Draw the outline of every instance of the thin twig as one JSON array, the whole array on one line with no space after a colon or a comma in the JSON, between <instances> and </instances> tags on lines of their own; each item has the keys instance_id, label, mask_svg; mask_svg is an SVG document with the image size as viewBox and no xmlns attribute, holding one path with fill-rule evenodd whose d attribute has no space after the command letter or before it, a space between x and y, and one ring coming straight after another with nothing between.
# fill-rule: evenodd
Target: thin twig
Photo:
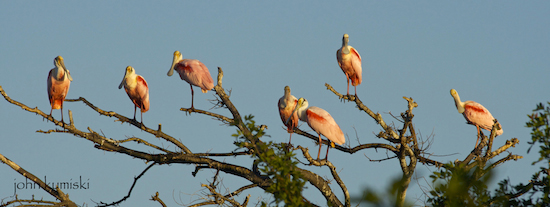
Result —
<instances>
[{"instance_id":1,"label":"thin twig","mask_svg":"<svg viewBox=\"0 0 550 207\"><path fill-rule=\"evenodd\" d=\"M152 164L147 167L136 177L134 177L134 181L131 187L128 192L128 194L121 199L112 203L108 204L101 202L99 203L103 205L98 205L103 207L117 205L129 198L134 187L137 182L150 168L156 164L158 163L154 162ZM158 197L158 192L157 195Z\"/></svg>"}]
</instances>

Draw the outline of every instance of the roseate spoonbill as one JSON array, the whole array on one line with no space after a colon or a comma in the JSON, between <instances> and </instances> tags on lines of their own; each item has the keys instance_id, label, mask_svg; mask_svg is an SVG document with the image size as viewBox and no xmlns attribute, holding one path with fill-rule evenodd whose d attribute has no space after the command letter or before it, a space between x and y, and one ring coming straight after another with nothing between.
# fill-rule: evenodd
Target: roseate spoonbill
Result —
<instances>
[{"instance_id":1,"label":"roseate spoonbill","mask_svg":"<svg viewBox=\"0 0 550 207\"><path fill-rule=\"evenodd\" d=\"M54 60L54 68L50 70L48 74L47 85L48 94L49 100L51 107L50 116L51 116L53 109L61 109L61 120L64 124L63 117L63 103L67 94L69 89L70 83L73 80L68 69L65 67L63 59L61 56L57 56Z\"/></svg>"},{"instance_id":2,"label":"roseate spoonbill","mask_svg":"<svg viewBox=\"0 0 550 207\"><path fill-rule=\"evenodd\" d=\"M150 106L148 85L145 79L141 75L137 75L134 68L130 66L127 66L123 79L118 88L121 89L124 85L124 88L129 97L135 105L134 116L134 120L136 120L136 110L138 106L141 110L141 123L143 126L143 113L148 111Z\"/></svg>"},{"instance_id":3,"label":"roseate spoonbill","mask_svg":"<svg viewBox=\"0 0 550 207\"><path fill-rule=\"evenodd\" d=\"M321 134L328 138L329 142L335 142L340 145L345 144L345 139L344 135L342 131L330 114L326 111L318 107L312 106L308 108L308 101L303 98L299 98L298 102L295 110L300 120L307 122L310 127L319 134L319 144L318 161L320 153L322 144ZM328 151L331 146L327 146L327 151L326 160L328 157ZM289 122L290 118L286 121Z\"/></svg>"},{"instance_id":4,"label":"roseate spoonbill","mask_svg":"<svg viewBox=\"0 0 550 207\"><path fill-rule=\"evenodd\" d=\"M459 95L455 89L451 89L450 93L454 99L457 108L459 113L463 114L469 125L470 124L475 125L477 129L477 133L478 137L476 141L476 148L480 137L480 127L486 130L491 131L494 123L494 118L491 114L485 107L478 103L470 100L463 102L461 102ZM499 122L498 124L500 129L496 131L496 136L502 135L503 130Z\"/></svg>"},{"instance_id":5,"label":"roseate spoonbill","mask_svg":"<svg viewBox=\"0 0 550 207\"><path fill-rule=\"evenodd\" d=\"M279 99L278 104L279 112L281 119L287 128L287 130L290 135L289 141L289 145L290 145L291 139L292 134L295 127L297 127L298 123L298 116L295 110L298 101L296 97L292 95L291 96L291 91L289 86L285 86L284 91L284 96L283 96ZM289 120L288 122L286 121Z\"/></svg>"},{"instance_id":6,"label":"roseate spoonbill","mask_svg":"<svg viewBox=\"0 0 550 207\"><path fill-rule=\"evenodd\" d=\"M200 87L202 92L206 93L214 87L213 80L207 67L203 63L198 60L194 59L182 59L182 55L179 51L175 51L172 65L170 69L167 74L168 76L172 76L174 69L179 73L181 79L184 80L190 84L191 91L192 95L192 103L191 108L194 109L193 102L194 96L193 85Z\"/></svg>"},{"instance_id":7,"label":"roseate spoonbill","mask_svg":"<svg viewBox=\"0 0 550 207\"><path fill-rule=\"evenodd\" d=\"M338 63L340 67L345 74L347 79L347 95L349 95L349 83L351 79L352 84L355 88L355 96L356 94L356 86L362 83L362 74L361 57L356 49L349 45L348 46L349 38L349 34L344 34L342 41L342 48L338 49L336 54Z\"/></svg>"}]
</instances>

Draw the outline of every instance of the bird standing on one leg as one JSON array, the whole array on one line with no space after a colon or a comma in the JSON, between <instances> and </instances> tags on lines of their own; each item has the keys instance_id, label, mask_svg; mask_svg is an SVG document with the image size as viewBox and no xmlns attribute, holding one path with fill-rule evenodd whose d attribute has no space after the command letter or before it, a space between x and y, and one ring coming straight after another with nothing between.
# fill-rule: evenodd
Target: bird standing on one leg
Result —
<instances>
[{"instance_id":1,"label":"bird standing on one leg","mask_svg":"<svg viewBox=\"0 0 550 207\"><path fill-rule=\"evenodd\" d=\"M136 110L139 106L141 113L141 123L143 126L143 113L148 111L150 106L149 97L149 92L148 85L144 78L140 75L137 75L134 68L130 66L127 66L123 79L118 88L121 89L124 85L124 88L129 97L135 105L134 116L134 120L136 120L135 115L136 117Z\"/></svg>"},{"instance_id":2,"label":"bird standing on one leg","mask_svg":"<svg viewBox=\"0 0 550 207\"><path fill-rule=\"evenodd\" d=\"M319 150L317 159L319 160L322 143L321 134L328 138L329 142L335 142L340 145L345 144L345 137L342 131L338 125L332 117L328 112L318 107L313 106L308 108L308 103L306 99L300 98L297 105L295 110L300 120L307 122L310 127L319 135ZM326 159L328 158L328 151L331 146L328 146L327 150Z\"/></svg>"},{"instance_id":3,"label":"bird standing on one leg","mask_svg":"<svg viewBox=\"0 0 550 207\"><path fill-rule=\"evenodd\" d=\"M207 67L203 63L198 60L194 59L183 59L182 55L179 51L175 51L172 65L167 75L172 77L174 69L179 73L181 79L184 80L190 84L191 91L192 97L192 102L191 109L194 109L193 101L194 97L193 85L200 87L203 93L206 93L214 87L213 80Z\"/></svg>"},{"instance_id":4,"label":"bird standing on one leg","mask_svg":"<svg viewBox=\"0 0 550 207\"><path fill-rule=\"evenodd\" d=\"M347 95L349 95L349 83L351 79L352 84L355 88L355 95L357 95L356 90L357 85L361 84L362 80L362 74L361 57L357 51L352 46L348 45L349 39L349 34L344 34L342 41L342 48L338 49L336 54L339 66L345 74L347 79Z\"/></svg>"},{"instance_id":5,"label":"bird standing on one leg","mask_svg":"<svg viewBox=\"0 0 550 207\"><path fill-rule=\"evenodd\" d=\"M298 116L295 110L298 101L296 97L292 95L291 96L290 88L289 86L285 86L284 91L284 96L283 96L279 99L278 104L279 112L281 119L287 128L287 130L290 135L289 142L289 146L291 142L291 138L294 128L296 128L298 124ZM289 120L288 122L286 121Z\"/></svg>"},{"instance_id":6,"label":"bird standing on one leg","mask_svg":"<svg viewBox=\"0 0 550 207\"><path fill-rule=\"evenodd\" d=\"M49 100L51 107L50 116L51 116L53 109L61 109L61 120L64 124L63 117L63 105L64 101L69 89L70 83L73 80L68 69L65 67L63 58L61 56L57 56L54 60L54 64L55 68L51 69L48 74L47 84L47 88Z\"/></svg>"},{"instance_id":7,"label":"bird standing on one leg","mask_svg":"<svg viewBox=\"0 0 550 207\"><path fill-rule=\"evenodd\" d=\"M477 129L477 133L478 137L476 141L476 148L479 141L480 135L480 127L486 130L491 131L494 123L494 118L491 114L485 107L478 103L470 100L463 102L461 102L459 95L455 89L451 89L450 93L454 99L458 112L462 114L465 118L469 124L475 125ZM502 135L503 130L499 122L498 124L500 129L496 131L496 136Z\"/></svg>"}]
</instances>

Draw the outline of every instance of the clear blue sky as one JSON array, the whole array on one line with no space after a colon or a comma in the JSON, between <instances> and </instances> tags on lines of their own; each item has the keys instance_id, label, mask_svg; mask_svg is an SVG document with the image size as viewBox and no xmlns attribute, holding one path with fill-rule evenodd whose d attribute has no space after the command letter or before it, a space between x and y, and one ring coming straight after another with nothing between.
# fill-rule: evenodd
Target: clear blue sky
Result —
<instances>
[{"instance_id":1,"label":"clear blue sky","mask_svg":"<svg viewBox=\"0 0 550 207\"><path fill-rule=\"evenodd\" d=\"M450 2L428 1L357 1L335 2L299 1L272 2L258 1L85 1L81 2L17 1L1 1L0 9L0 85L14 99L47 112L50 108L46 91L46 78L56 56L61 55L74 80L71 85L67 98L84 97L102 109L132 117L133 105L123 90L117 88L124 74L125 67L131 64L149 83L151 108L144 116L144 124L153 128L161 122L165 132L179 139L195 152L226 152L235 149L231 135L236 130L201 114L184 115L178 108L191 106L189 85L177 77L166 77L175 50L180 50L185 58L199 59L208 67L215 79L218 67L222 67L225 74L223 87L232 90L231 99L243 115L253 114L257 123L269 126L267 139L287 143L288 137L279 118L275 102L283 95L283 87L289 84L295 97L306 97L311 105L321 107L330 113L348 137L346 144L386 142L375 137L381 128L367 115L358 111L352 103L341 103L323 84L329 83L342 93L346 91L346 80L336 61L335 52L340 47L342 34L350 34L350 44L360 52L363 60L363 82L357 89L358 95L371 110L381 113L386 122L398 124L387 112L397 115L406 109L406 102L402 96L412 97L420 106L414 110L414 126L423 138L434 138L429 153L433 153L432 159L446 162L464 158L475 145L476 131L457 111L448 90L455 87L463 100L474 100L486 106L503 126L504 133L496 139L494 148L500 146L513 137L520 139L520 144L509 152L525 156L522 160L509 162L498 168L497 181L509 176L513 183L526 182L537 168L529 164L537 158L537 153L526 154L531 131L523 126L536 103L550 101L549 81L550 73L550 4L546 1L472 1ZM83 179L89 183L89 190L65 190L77 204L115 201L125 196L134 178L147 166L142 161L120 154L96 150L89 141L67 134L41 134L34 131L53 129L54 125L3 100L0 104L0 153L41 178L47 176L48 181L60 182ZM168 205L188 204L200 197L200 183L207 183L215 171L204 170L195 177L190 176L195 166L184 165L154 166L137 184L130 199L121 206L155 205L148 200L157 190ZM402 175L397 160L370 162L366 157L383 160L387 155L385 151L368 149L352 156L332 149L329 159L335 164L352 195L358 195L365 186L383 190L393 178ZM84 131L87 127L117 140L133 136L173 149L172 145L111 118L100 116L82 103L65 103L65 109L73 112L76 126ZM423 204L421 187L427 188L432 168L419 164L407 197L408 201ZM21 176L6 165L0 165L0 199L12 200L14 183L24 181ZM195 93L195 107L210 110L214 93ZM52 199L40 190L25 189L17 191L20 198L41 197ZM222 174L224 185L232 191L246 180ZM320 205L325 205L325 200L310 185L304 193ZM292 144L318 149L311 140L295 135ZM252 203L258 202L258 197L269 200L269 196L255 189L246 191L242 195L252 194ZM304 167L322 175L331 176L327 168ZM333 188L343 200L342 192L334 184ZM217 109L211 111L228 115L227 111ZM57 110L53 114L56 119L61 116ZM249 167L251 162L237 162ZM310 130L306 123L300 129ZM138 145L141 150L153 151Z\"/></svg>"}]
</instances>

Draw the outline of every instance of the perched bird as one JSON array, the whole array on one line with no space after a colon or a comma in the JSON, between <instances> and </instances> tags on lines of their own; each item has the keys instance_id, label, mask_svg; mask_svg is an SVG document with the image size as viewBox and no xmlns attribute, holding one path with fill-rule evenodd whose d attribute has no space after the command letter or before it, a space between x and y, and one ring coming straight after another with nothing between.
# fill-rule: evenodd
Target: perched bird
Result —
<instances>
[{"instance_id":1,"label":"perched bird","mask_svg":"<svg viewBox=\"0 0 550 207\"><path fill-rule=\"evenodd\" d=\"M476 143L476 148L480 137L480 127L486 130L491 131L494 123L494 118L491 114L485 107L478 103L470 100L463 102L461 102L459 95L455 89L451 89L450 93L454 99L455 103L459 113L463 114L468 123L476 126L477 130L478 137ZM496 131L496 136L502 135L503 131L501 126L499 122L498 125L500 129Z\"/></svg>"},{"instance_id":2,"label":"perched bird","mask_svg":"<svg viewBox=\"0 0 550 207\"><path fill-rule=\"evenodd\" d=\"M284 96L283 96L279 99L278 104L279 112L281 119L287 128L287 130L290 135L289 142L290 146L291 138L294 128L296 128L297 127L299 118L295 110L298 101L296 97L292 95L291 96L291 91L289 86L285 86L284 91ZM288 122L286 121L289 120Z\"/></svg>"},{"instance_id":3,"label":"perched bird","mask_svg":"<svg viewBox=\"0 0 550 207\"><path fill-rule=\"evenodd\" d=\"M182 59L182 55L179 51L175 51L172 65L167 75L172 76L174 69L178 72L182 80L184 80L190 84L192 96L192 103L191 108L194 109L193 102L194 96L193 85L200 87L203 93L206 93L214 87L213 80L207 67L203 63L198 60L194 59Z\"/></svg>"},{"instance_id":4,"label":"perched bird","mask_svg":"<svg viewBox=\"0 0 550 207\"><path fill-rule=\"evenodd\" d=\"M340 145L345 144L345 139L344 135L342 131L330 114L326 111L318 107L313 106L308 108L308 103L306 99L300 98L298 102L295 110L300 120L307 122L310 127L319 135L319 145L318 160L320 154L322 143L321 134L328 138L329 142L335 142ZM328 145L326 159L328 158L328 150L331 148ZM289 122L290 118L286 121Z\"/></svg>"},{"instance_id":5,"label":"perched bird","mask_svg":"<svg viewBox=\"0 0 550 207\"><path fill-rule=\"evenodd\" d=\"M348 85L347 90L347 95L349 95L349 83L351 79L352 84L355 88L355 96L356 94L356 86L362 83L362 74L361 57L357 51L352 46L348 45L349 39L349 34L344 34L342 41L342 47L337 50L337 60L340 67L346 76Z\"/></svg>"},{"instance_id":6,"label":"perched bird","mask_svg":"<svg viewBox=\"0 0 550 207\"><path fill-rule=\"evenodd\" d=\"M149 92L148 85L145 79L141 75L137 75L134 68L130 66L127 66L123 79L118 88L121 89L124 85L124 88L129 97L135 105L134 116L134 120L136 120L136 110L138 106L141 110L141 124L143 124L143 113L148 111L150 106L149 97Z\"/></svg>"},{"instance_id":7,"label":"perched bird","mask_svg":"<svg viewBox=\"0 0 550 207\"><path fill-rule=\"evenodd\" d=\"M54 64L55 68L51 69L48 74L47 85L48 94L49 100L51 107L50 116L51 116L53 109L61 109L61 120L64 124L63 117L63 103L67 94L69 89L70 83L73 80L68 69L65 67L63 59L61 56L57 56L54 60Z\"/></svg>"}]
</instances>

